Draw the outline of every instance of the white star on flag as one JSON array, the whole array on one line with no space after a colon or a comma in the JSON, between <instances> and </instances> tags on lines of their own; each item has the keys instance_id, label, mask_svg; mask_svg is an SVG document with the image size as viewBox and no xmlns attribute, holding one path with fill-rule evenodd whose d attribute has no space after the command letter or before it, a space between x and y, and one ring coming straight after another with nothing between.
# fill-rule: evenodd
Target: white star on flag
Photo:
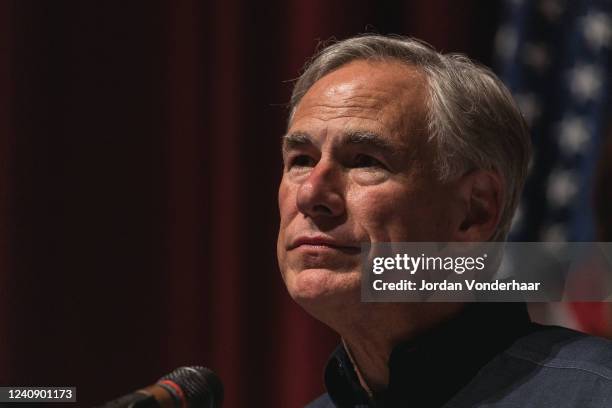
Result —
<instances>
[{"instance_id":1,"label":"white star on flag","mask_svg":"<svg viewBox=\"0 0 612 408\"><path fill-rule=\"evenodd\" d=\"M514 56L517 48L518 40L516 30L508 26L504 26L499 29L496 35L495 40L495 48L499 56L504 60L508 60Z\"/></svg>"},{"instance_id":2,"label":"white star on flag","mask_svg":"<svg viewBox=\"0 0 612 408\"><path fill-rule=\"evenodd\" d=\"M575 97L583 101L596 98L599 94L603 83L601 69L594 65L588 64L581 64L570 70L569 74L570 80L569 84L570 90Z\"/></svg>"},{"instance_id":3,"label":"white star on flag","mask_svg":"<svg viewBox=\"0 0 612 408\"><path fill-rule=\"evenodd\" d=\"M612 39L612 21L607 15L601 12L591 12L582 19L582 27L584 36L591 48L598 51L603 47L608 47Z\"/></svg>"},{"instance_id":4,"label":"white star on flag","mask_svg":"<svg viewBox=\"0 0 612 408\"><path fill-rule=\"evenodd\" d=\"M560 207L568 205L572 199L578 192L578 187L576 177L573 171L562 170L554 170L550 176L547 191L547 198L552 207Z\"/></svg>"},{"instance_id":5,"label":"white star on flag","mask_svg":"<svg viewBox=\"0 0 612 408\"><path fill-rule=\"evenodd\" d=\"M533 124L534 120L540 116L541 112L541 107L540 103L538 99L534 93L522 93L514 96L524 117L526 122L530 126Z\"/></svg>"},{"instance_id":6,"label":"white star on flag","mask_svg":"<svg viewBox=\"0 0 612 408\"><path fill-rule=\"evenodd\" d=\"M542 14L550 21L555 21L559 19L564 10L564 7L559 0L540 0L539 7Z\"/></svg>"},{"instance_id":7,"label":"white star on flag","mask_svg":"<svg viewBox=\"0 0 612 408\"><path fill-rule=\"evenodd\" d=\"M568 236L567 227L561 223L557 223L544 228L542 234L543 240L547 248L554 253L558 253L564 249Z\"/></svg>"},{"instance_id":8,"label":"white star on flag","mask_svg":"<svg viewBox=\"0 0 612 408\"><path fill-rule=\"evenodd\" d=\"M550 64L550 59L548 51L544 45L540 44L527 43L524 47L523 54L523 58L525 63L541 74L546 70Z\"/></svg>"},{"instance_id":9,"label":"white star on flag","mask_svg":"<svg viewBox=\"0 0 612 408\"><path fill-rule=\"evenodd\" d=\"M560 223L550 225L544 229L543 234L544 241L552 243L561 243L567 240L567 229L565 225Z\"/></svg>"},{"instance_id":10,"label":"white star on flag","mask_svg":"<svg viewBox=\"0 0 612 408\"><path fill-rule=\"evenodd\" d=\"M571 116L563 119L559 125L559 133L560 131L559 143L560 147L566 155L580 153L584 153L590 139L590 134L586 122L583 118L576 116Z\"/></svg>"}]
</instances>

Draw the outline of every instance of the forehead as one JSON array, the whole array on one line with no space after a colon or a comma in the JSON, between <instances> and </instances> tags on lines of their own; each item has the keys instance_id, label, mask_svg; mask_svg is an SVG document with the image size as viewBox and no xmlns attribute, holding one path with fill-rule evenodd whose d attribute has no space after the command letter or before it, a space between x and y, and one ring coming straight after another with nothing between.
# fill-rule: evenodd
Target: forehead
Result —
<instances>
[{"instance_id":1,"label":"forehead","mask_svg":"<svg viewBox=\"0 0 612 408\"><path fill-rule=\"evenodd\" d=\"M409 142L405 139L410 135L423 132L425 125L427 89L425 75L415 67L394 61L372 61L358 60L347 64L326 75L313 84L296 107L290 126L291 130L311 130L318 129L325 132L334 131L337 126L345 129L349 127L367 128L403 142Z\"/></svg>"}]
</instances>

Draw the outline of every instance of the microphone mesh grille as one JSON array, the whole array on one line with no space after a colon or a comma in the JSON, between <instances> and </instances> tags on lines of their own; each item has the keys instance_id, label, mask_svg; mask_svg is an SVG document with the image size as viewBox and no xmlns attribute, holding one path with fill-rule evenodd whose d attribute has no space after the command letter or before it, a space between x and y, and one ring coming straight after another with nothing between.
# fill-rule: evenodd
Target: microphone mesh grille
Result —
<instances>
[{"instance_id":1,"label":"microphone mesh grille","mask_svg":"<svg viewBox=\"0 0 612 408\"><path fill-rule=\"evenodd\" d=\"M221 382L215 373L207 368L200 366L193 366L191 367L180 367L160 379L160 380L169 380L175 382L183 391L188 407L193 408L215 408L220 407L223 400L223 388Z\"/></svg>"}]
</instances>

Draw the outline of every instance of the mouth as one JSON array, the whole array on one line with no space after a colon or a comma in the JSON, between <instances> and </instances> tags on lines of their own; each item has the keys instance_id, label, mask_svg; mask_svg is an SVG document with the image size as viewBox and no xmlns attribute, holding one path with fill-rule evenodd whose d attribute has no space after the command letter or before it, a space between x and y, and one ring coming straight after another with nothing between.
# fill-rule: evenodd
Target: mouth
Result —
<instances>
[{"instance_id":1,"label":"mouth","mask_svg":"<svg viewBox=\"0 0 612 408\"><path fill-rule=\"evenodd\" d=\"M288 246L288 250L300 249L318 251L325 251L329 250L334 251L338 251L351 254L358 254L361 250L360 245L350 244L327 237L321 236L315 236L311 237L300 237L296 239Z\"/></svg>"}]
</instances>

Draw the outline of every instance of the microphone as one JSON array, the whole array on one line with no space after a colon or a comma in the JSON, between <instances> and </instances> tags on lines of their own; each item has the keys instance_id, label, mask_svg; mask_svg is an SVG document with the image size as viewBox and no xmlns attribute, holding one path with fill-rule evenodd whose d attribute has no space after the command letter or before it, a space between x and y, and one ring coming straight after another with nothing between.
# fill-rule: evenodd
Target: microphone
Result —
<instances>
[{"instance_id":1,"label":"microphone","mask_svg":"<svg viewBox=\"0 0 612 408\"><path fill-rule=\"evenodd\" d=\"M199 366L181 367L162 377L154 384L104 404L97 408L221 408L223 400L223 386L217 375L207 368Z\"/></svg>"}]
</instances>

